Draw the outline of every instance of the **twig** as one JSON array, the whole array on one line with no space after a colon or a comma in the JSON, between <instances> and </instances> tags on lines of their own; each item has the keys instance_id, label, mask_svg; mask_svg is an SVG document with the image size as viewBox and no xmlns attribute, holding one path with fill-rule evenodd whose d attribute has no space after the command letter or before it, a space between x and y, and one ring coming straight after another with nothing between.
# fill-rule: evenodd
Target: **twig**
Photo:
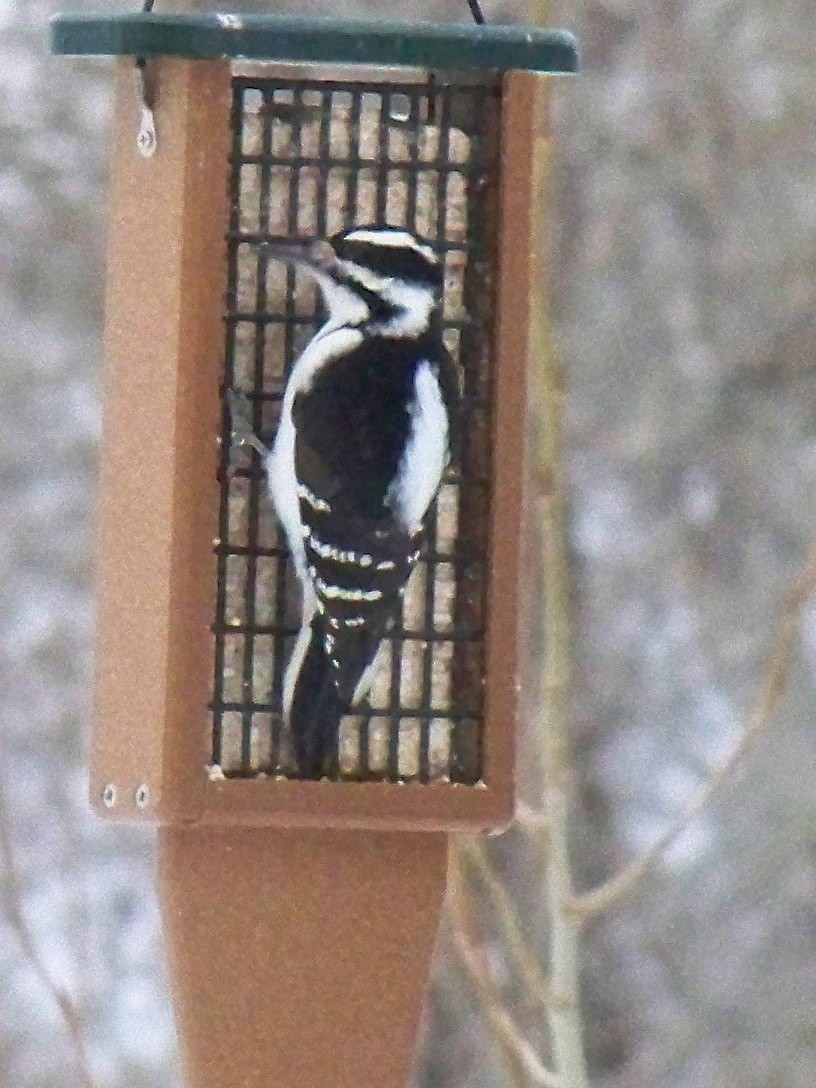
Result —
<instances>
[{"instance_id":1,"label":"twig","mask_svg":"<svg viewBox=\"0 0 816 1088\"><path fill-rule=\"evenodd\" d=\"M454 846L452 864L453 870L449 888L453 945L462 966L475 987L480 1005L501 1051L511 1080L520 1088L529 1080L541 1088L563 1088L560 1078L544 1066L531 1044L522 1035L509 1012L504 1006L480 948L472 942L468 934L466 878Z\"/></svg>"},{"instance_id":2,"label":"twig","mask_svg":"<svg viewBox=\"0 0 816 1088\"><path fill-rule=\"evenodd\" d=\"M537 222L533 242L533 284L538 285L531 295L531 357L540 361L537 370L540 433L536 460L542 497L541 539L544 554L543 577L544 606L543 629L544 661L543 766L544 788L543 811L547 832L546 899L549 922L549 983L552 996L547 1009L555 1067L565 1088L588 1088L579 999L579 923L567 907L573 895L568 843L569 771L567 704L570 676L569 594L563 476L563 429L564 377L554 350L548 309L547 282L542 261L543 221ZM534 191L539 213L543 217L547 194L545 146L542 140L535 158L536 182ZM530 0L531 20L540 27L550 22L551 0Z\"/></svg>"},{"instance_id":3,"label":"twig","mask_svg":"<svg viewBox=\"0 0 816 1088\"><path fill-rule=\"evenodd\" d=\"M634 890L639 881L655 867L665 852L690 823L711 803L729 782L753 746L770 725L786 688L802 609L816 587L816 542L811 547L806 563L790 590L778 624L769 665L740 739L729 754L693 795L669 826L643 854L634 860L616 876L594 890L573 898L570 909L582 922L592 918L619 902Z\"/></svg>"},{"instance_id":4,"label":"twig","mask_svg":"<svg viewBox=\"0 0 816 1088\"><path fill-rule=\"evenodd\" d=\"M96 1088L85 1045L81 1020L70 996L54 979L40 957L31 931L24 914L18 866L10 833L4 783L0 776L0 855L5 873L5 879L0 885L0 899L10 926L16 936L24 957L29 966L44 988L50 993L58 1008L73 1046L79 1083L85 1088Z\"/></svg>"},{"instance_id":5,"label":"twig","mask_svg":"<svg viewBox=\"0 0 816 1088\"><path fill-rule=\"evenodd\" d=\"M472 867L488 893L494 909L505 945L515 961L523 982L531 998L545 1009L550 1000L549 986L544 972L521 927L516 908L506 888L499 877L482 843L476 842L462 852L464 862Z\"/></svg>"},{"instance_id":6,"label":"twig","mask_svg":"<svg viewBox=\"0 0 816 1088\"><path fill-rule=\"evenodd\" d=\"M524 801L517 801L514 819L514 826L531 839L539 849L546 847L547 839L547 824L545 815Z\"/></svg>"},{"instance_id":7,"label":"twig","mask_svg":"<svg viewBox=\"0 0 816 1088\"><path fill-rule=\"evenodd\" d=\"M490 971L481 944L470 937L477 914L476 904L463 868L460 844L452 843L449 858L448 902L452 926L453 950L471 986L471 990L492 1033L504 1065L509 1083L515 1088L529 1088L529 1081L522 1059L507 1034L505 1018L495 1014L495 1010L503 1008L499 991Z\"/></svg>"},{"instance_id":8,"label":"twig","mask_svg":"<svg viewBox=\"0 0 816 1088\"><path fill-rule=\"evenodd\" d=\"M564 387L563 374L553 348L547 305L543 287L533 293L531 318L532 358L537 360L538 400L541 409L540 430L536 464L541 495L544 611L543 622L544 666L543 757L544 786L543 809L548 838L545 886L549 931L549 999L547 1010L555 1066L564 1088L588 1088L579 999L579 919L568 909L573 896L568 844L569 770L567 703L570 678L570 651L569 596L563 478L563 421ZM543 143L536 158L537 182L535 190L540 207L544 204L546 166ZM533 283L546 284L543 269L536 267Z\"/></svg>"}]
</instances>

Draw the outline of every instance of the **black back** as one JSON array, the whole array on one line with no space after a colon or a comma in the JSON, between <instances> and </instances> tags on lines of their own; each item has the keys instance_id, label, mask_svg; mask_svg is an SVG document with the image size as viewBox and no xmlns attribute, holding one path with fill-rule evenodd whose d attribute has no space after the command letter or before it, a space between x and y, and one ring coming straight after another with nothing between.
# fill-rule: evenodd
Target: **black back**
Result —
<instances>
[{"instance_id":1,"label":"black back","mask_svg":"<svg viewBox=\"0 0 816 1088\"><path fill-rule=\"evenodd\" d=\"M444 351L437 337L430 333L420 338L367 337L355 350L325 365L318 373L309 389L297 395L292 409L297 436L296 455L296 475L315 495L329 503L337 515L377 520L389 515L385 502L388 487L394 479L410 433L411 424L410 407L413 400L416 369L423 360L440 359Z\"/></svg>"}]
</instances>

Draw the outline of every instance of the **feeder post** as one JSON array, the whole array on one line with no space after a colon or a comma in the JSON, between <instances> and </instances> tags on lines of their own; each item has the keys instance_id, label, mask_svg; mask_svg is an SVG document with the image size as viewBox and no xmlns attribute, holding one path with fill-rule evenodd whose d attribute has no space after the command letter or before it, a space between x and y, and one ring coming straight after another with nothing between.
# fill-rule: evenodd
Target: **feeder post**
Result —
<instances>
[{"instance_id":1,"label":"feeder post","mask_svg":"<svg viewBox=\"0 0 816 1088\"><path fill-rule=\"evenodd\" d=\"M447 835L439 833L388 833L322 830L159 828L159 890L180 1041L189 1088L369 1088L404 1088L408 1084L446 880Z\"/></svg>"}]
</instances>

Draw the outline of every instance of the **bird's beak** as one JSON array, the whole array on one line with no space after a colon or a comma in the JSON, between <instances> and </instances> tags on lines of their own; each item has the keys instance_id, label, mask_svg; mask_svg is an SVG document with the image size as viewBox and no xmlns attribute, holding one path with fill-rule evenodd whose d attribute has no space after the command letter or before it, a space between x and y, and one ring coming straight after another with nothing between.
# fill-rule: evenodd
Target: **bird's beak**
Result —
<instances>
[{"instance_id":1,"label":"bird's beak","mask_svg":"<svg viewBox=\"0 0 816 1088\"><path fill-rule=\"evenodd\" d=\"M322 239L304 242L263 242L258 247L258 252L265 260L275 260L289 264L301 265L316 272L330 273L337 262L337 255L329 242Z\"/></svg>"}]
</instances>

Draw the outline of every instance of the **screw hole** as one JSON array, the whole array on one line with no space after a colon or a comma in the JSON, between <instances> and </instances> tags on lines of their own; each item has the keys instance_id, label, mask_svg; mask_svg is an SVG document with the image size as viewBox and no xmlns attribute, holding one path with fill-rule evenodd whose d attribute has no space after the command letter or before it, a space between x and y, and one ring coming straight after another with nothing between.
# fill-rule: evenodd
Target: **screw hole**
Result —
<instances>
[{"instance_id":1,"label":"screw hole","mask_svg":"<svg viewBox=\"0 0 816 1088\"><path fill-rule=\"evenodd\" d=\"M143 105L141 109L140 125L136 142L137 148L140 154L145 157L150 157L155 154L157 147L157 137L153 110Z\"/></svg>"},{"instance_id":2,"label":"screw hole","mask_svg":"<svg viewBox=\"0 0 816 1088\"><path fill-rule=\"evenodd\" d=\"M107 784L102 791L102 799L105 806L111 809L116 804L117 794L115 785L111 784Z\"/></svg>"},{"instance_id":3,"label":"screw hole","mask_svg":"<svg viewBox=\"0 0 816 1088\"><path fill-rule=\"evenodd\" d=\"M143 809L148 806L150 799L149 787L144 784L137 788L135 795L135 802L138 807Z\"/></svg>"}]
</instances>

